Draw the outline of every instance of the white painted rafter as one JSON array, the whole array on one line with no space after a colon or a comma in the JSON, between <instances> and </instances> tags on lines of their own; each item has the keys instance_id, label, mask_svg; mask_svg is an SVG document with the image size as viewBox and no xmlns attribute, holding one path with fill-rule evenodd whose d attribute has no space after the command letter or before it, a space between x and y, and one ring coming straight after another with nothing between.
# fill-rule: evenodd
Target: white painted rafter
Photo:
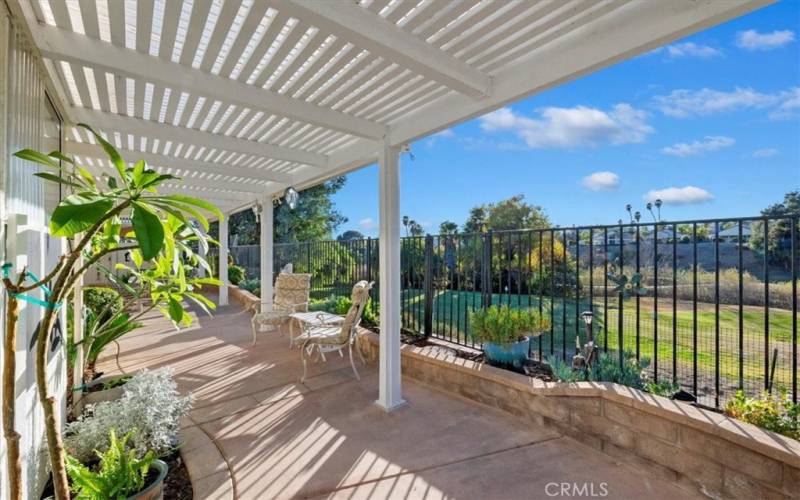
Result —
<instances>
[{"instance_id":1,"label":"white painted rafter","mask_svg":"<svg viewBox=\"0 0 800 500\"><path fill-rule=\"evenodd\" d=\"M160 84L173 89L272 114L276 114L300 121L361 137L376 139L385 136L385 126L360 118L325 108L250 85L207 73L129 49L117 46L57 27L28 23L42 56L50 59L64 61L122 76Z\"/></svg>"},{"instance_id":2,"label":"white painted rafter","mask_svg":"<svg viewBox=\"0 0 800 500\"><path fill-rule=\"evenodd\" d=\"M275 182L290 186L294 180L294 176L290 174L254 168L210 162L164 155L136 150L131 150L125 147L116 147L127 161L134 161L143 160L150 165L157 167L171 168L183 171L245 178L254 181L262 181ZM84 142L65 141L64 148L67 154L105 160L107 156L100 146Z\"/></svg>"},{"instance_id":3,"label":"white painted rafter","mask_svg":"<svg viewBox=\"0 0 800 500\"><path fill-rule=\"evenodd\" d=\"M432 46L414 35L402 30L394 24L352 2L338 2L295 0L271 0L271 4L278 9L348 41L374 55L388 60L425 77L438 82L466 96L479 99L491 94L492 78L450 55Z\"/></svg>"},{"instance_id":4,"label":"white painted rafter","mask_svg":"<svg viewBox=\"0 0 800 500\"><path fill-rule=\"evenodd\" d=\"M190 144L245 154L319 167L327 167L327 159L325 155L232 137L132 117L83 108L71 107L69 113L72 120L89 124L94 128L108 132L112 131L131 134L142 137L157 138L163 141Z\"/></svg>"}]
</instances>

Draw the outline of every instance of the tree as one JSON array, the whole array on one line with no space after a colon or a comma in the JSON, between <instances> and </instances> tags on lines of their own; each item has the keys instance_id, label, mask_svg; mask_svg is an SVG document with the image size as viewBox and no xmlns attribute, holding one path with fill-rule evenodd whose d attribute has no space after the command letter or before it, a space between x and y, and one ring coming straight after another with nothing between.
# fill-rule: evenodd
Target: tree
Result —
<instances>
[{"instance_id":1,"label":"tree","mask_svg":"<svg viewBox=\"0 0 800 500\"><path fill-rule=\"evenodd\" d=\"M274 242L281 243L315 241L332 238L333 233L348 220L335 207L331 197L343 187L346 181L345 177L337 177L326 182L301 191L297 207L293 211L281 200L275 200L273 213L274 229ZM229 235L237 235L237 245L254 245L259 243L260 225L252 209L247 209L231 215L229 222Z\"/></svg>"},{"instance_id":2,"label":"tree","mask_svg":"<svg viewBox=\"0 0 800 500\"><path fill-rule=\"evenodd\" d=\"M440 225L439 230L440 234L445 235L453 235L458 233L458 225L454 222L448 220L444 220Z\"/></svg>"},{"instance_id":3,"label":"tree","mask_svg":"<svg viewBox=\"0 0 800 500\"><path fill-rule=\"evenodd\" d=\"M341 242L348 241L365 239L365 236L360 232L356 230L348 230L343 233L337 237L337 240Z\"/></svg>"},{"instance_id":4,"label":"tree","mask_svg":"<svg viewBox=\"0 0 800 500\"><path fill-rule=\"evenodd\" d=\"M411 236L416 236L416 237L425 235L425 231L422 225L415 221L411 220L408 225L408 230Z\"/></svg>"},{"instance_id":5,"label":"tree","mask_svg":"<svg viewBox=\"0 0 800 500\"><path fill-rule=\"evenodd\" d=\"M791 217L800 216L800 191L792 191L785 194L783 202L774 204L761 211L761 215L773 217L787 216L787 218L769 220L768 241L766 247L769 257L769 262L775 265L779 265L789 268L791 264ZM764 223L759 221L752 224L750 244L753 249L763 253L765 248L764 235ZM800 245L800 228L795 227L796 237L795 245Z\"/></svg>"},{"instance_id":6,"label":"tree","mask_svg":"<svg viewBox=\"0 0 800 500\"><path fill-rule=\"evenodd\" d=\"M274 240L280 243L314 241L331 238L336 229L346 222L347 218L335 209L331 196L340 190L345 184L346 178L340 176L323 183L301 191L299 201L295 209L291 210L287 204L276 201L274 211L275 231Z\"/></svg>"},{"instance_id":7,"label":"tree","mask_svg":"<svg viewBox=\"0 0 800 500\"><path fill-rule=\"evenodd\" d=\"M469 216L463 227L464 232L479 232L493 230L539 229L549 227L550 223L542 207L525 203L524 195L520 194L499 202L486 204L472 208Z\"/></svg>"},{"instance_id":8,"label":"tree","mask_svg":"<svg viewBox=\"0 0 800 500\"><path fill-rule=\"evenodd\" d=\"M213 278L193 278L191 270L200 265L208 270L208 264L192 250L190 242L207 247L209 241L190 219L194 219L208 231L208 220L202 211L209 211L221 219L222 213L210 203L183 195L159 195L156 187L177 177L149 169L142 160L129 167L112 145L86 125L78 124L93 134L116 169L117 176L105 176L101 183L90 173L71 158L57 151L46 154L31 150L18 151L15 156L44 166L52 171L35 173L37 177L72 189L73 193L61 200L53 212L49 227L51 236L68 238L68 250L59 260L56 266L39 281L24 268L16 271L11 264L4 266L2 282L8 293L3 372L3 425L8 448L7 457L11 499L21 498L19 446L19 434L14 430L15 358L19 296L51 283L44 304L44 314L37 330L35 349L35 367L37 394L43 409L45 430L56 499L69 499L69 492L65 464L65 453L55 399L49 392L48 359L50 336L60 305L67 300L77 280L105 256L117 251L129 251L138 272L137 277L145 283L153 302L164 304L159 309L177 325L190 323L191 318L182 305L184 298L207 310L215 305L198 292L203 284L221 284ZM123 215L131 215L132 230L123 233Z\"/></svg>"}]
</instances>

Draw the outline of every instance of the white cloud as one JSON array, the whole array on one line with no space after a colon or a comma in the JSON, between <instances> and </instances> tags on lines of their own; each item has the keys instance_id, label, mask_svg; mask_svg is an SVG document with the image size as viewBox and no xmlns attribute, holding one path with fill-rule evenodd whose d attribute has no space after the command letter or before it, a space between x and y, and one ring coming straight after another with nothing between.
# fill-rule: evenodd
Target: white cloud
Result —
<instances>
[{"instance_id":1,"label":"white cloud","mask_svg":"<svg viewBox=\"0 0 800 500\"><path fill-rule=\"evenodd\" d=\"M369 231L376 229L378 226L375 220L369 217L359 220L358 222L359 228L360 226L362 230Z\"/></svg>"},{"instance_id":2,"label":"white cloud","mask_svg":"<svg viewBox=\"0 0 800 500\"><path fill-rule=\"evenodd\" d=\"M786 90L773 93L761 93L749 88L737 88L731 91L723 91L705 88L699 90L677 89L666 95L658 95L653 98L656 107L665 115L677 118L685 118L695 116L703 116L746 109L777 108L769 116L773 119L783 119L792 116L800 106L800 87L794 87Z\"/></svg>"},{"instance_id":3,"label":"white cloud","mask_svg":"<svg viewBox=\"0 0 800 500\"><path fill-rule=\"evenodd\" d=\"M622 102L608 111L582 106L567 108L549 107L542 110L538 119L524 116L516 113L509 108L503 108L481 117L481 128L488 132L509 131L518 136L530 148L565 148L590 147L608 143L616 145L643 142L648 134L652 133L653 129L647 122L647 113Z\"/></svg>"},{"instance_id":4,"label":"white cloud","mask_svg":"<svg viewBox=\"0 0 800 500\"><path fill-rule=\"evenodd\" d=\"M692 42L687 42L670 45L665 48L668 57L671 58L694 57L705 59L723 55L721 51L709 46L696 44Z\"/></svg>"},{"instance_id":5,"label":"white cloud","mask_svg":"<svg viewBox=\"0 0 800 500\"><path fill-rule=\"evenodd\" d=\"M453 130L448 128L440 131L428 137L425 143L427 147L431 147L435 145L440 139L451 139L457 136Z\"/></svg>"},{"instance_id":6,"label":"white cloud","mask_svg":"<svg viewBox=\"0 0 800 500\"><path fill-rule=\"evenodd\" d=\"M790 43L794 40L795 35L793 31L789 30L777 30L770 33L760 33L753 29L739 32L738 31L735 42L738 47L749 51L764 50L769 50L781 47Z\"/></svg>"},{"instance_id":7,"label":"white cloud","mask_svg":"<svg viewBox=\"0 0 800 500\"><path fill-rule=\"evenodd\" d=\"M666 204L680 205L687 204L696 204L709 201L714 198L712 194L701 188L693 186L687 186L683 187L673 187L657 190L651 190L643 197L646 202L653 202L659 199Z\"/></svg>"},{"instance_id":8,"label":"white cloud","mask_svg":"<svg viewBox=\"0 0 800 500\"><path fill-rule=\"evenodd\" d=\"M581 184L586 188L593 191L606 191L613 190L619 187L620 183L620 179L617 174L609 171L600 171L591 174L583 178Z\"/></svg>"},{"instance_id":9,"label":"white cloud","mask_svg":"<svg viewBox=\"0 0 800 500\"><path fill-rule=\"evenodd\" d=\"M780 152L774 148L762 148L764 149L759 149L753 152L752 156L755 158L765 158L777 156Z\"/></svg>"},{"instance_id":10,"label":"white cloud","mask_svg":"<svg viewBox=\"0 0 800 500\"><path fill-rule=\"evenodd\" d=\"M667 147L662 148L662 153L669 155L681 157L685 157L697 155L722 149L732 146L735 142L733 138L722 136L707 136L702 140L696 140L690 143L677 143Z\"/></svg>"}]
</instances>

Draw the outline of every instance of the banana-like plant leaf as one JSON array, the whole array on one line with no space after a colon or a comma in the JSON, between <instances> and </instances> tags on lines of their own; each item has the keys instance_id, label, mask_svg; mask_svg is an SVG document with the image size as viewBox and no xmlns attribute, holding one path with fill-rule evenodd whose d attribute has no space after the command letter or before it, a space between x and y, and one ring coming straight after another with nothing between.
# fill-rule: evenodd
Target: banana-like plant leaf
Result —
<instances>
[{"instance_id":1,"label":"banana-like plant leaf","mask_svg":"<svg viewBox=\"0 0 800 500\"><path fill-rule=\"evenodd\" d=\"M100 144L119 173L121 179L126 180L126 163L119 153L115 148L90 126L84 123L79 123L78 126L88 130Z\"/></svg>"},{"instance_id":2,"label":"banana-like plant leaf","mask_svg":"<svg viewBox=\"0 0 800 500\"><path fill-rule=\"evenodd\" d=\"M91 193L79 193L68 196L59 203L52 215L50 223L50 231L53 236L69 237L89 228L100 220L114 205L114 200Z\"/></svg>"},{"instance_id":3,"label":"banana-like plant leaf","mask_svg":"<svg viewBox=\"0 0 800 500\"><path fill-rule=\"evenodd\" d=\"M14 153L14 156L18 157L18 158L36 163L52 168L58 169L60 168L59 164L47 155L31 149L24 149Z\"/></svg>"},{"instance_id":4,"label":"banana-like plant leaf","mask_svg":"<svg viewBox=\"0 0 800 500\"><path fill-rule=\"evenodd\" d=\"M83 189L84 187L67 179L51 173L45 172L39 172L32 175L49 181L66 185L79 189Z\"/></svg>"},{"instance_id":5,"label":"banana-like plant leaf","mask_svg":"<svg viewBox=\"0 0 800 500\"><path fill-rule=\"evenodd\" d=\"M203 200L188 196L176 194L158 197L162 200L169 200L198 207L210 212L215 215L220 219L224 218L223 214L216 206L209 202Z\"/></svg>"},{"instance_id":6,"label":"banana-like plant leaf","mask_svg":"<svg viewBox=\"0 0 800 500\"><path fill-rule=\"evenodd\" d=\"M163 246L165 237L162 223L159 217L150 208L143 204L138 202L133 202L133 210L132 223L141 254L144 260L150 260L156 257Z\"/></svg>"}]
</instances>

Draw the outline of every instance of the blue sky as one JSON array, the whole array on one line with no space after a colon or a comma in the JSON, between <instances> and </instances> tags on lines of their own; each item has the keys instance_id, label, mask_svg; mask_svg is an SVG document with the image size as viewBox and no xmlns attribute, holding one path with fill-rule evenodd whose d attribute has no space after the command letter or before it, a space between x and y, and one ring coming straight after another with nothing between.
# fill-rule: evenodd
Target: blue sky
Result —
<instances>
[{"instance_id":1,"label":"blue sky","mask_svg":"<svg viewBox=\"0 0 800 500\"><path fill-rule=\"evenodd\" d=\"M800 1L786 0L649 53L516 103L508 107L413 144L414 160L404 154L401 165L401 210L434 234L442 220L464 221L471 207L523 193L530 203L543 206L554 225L614 224L623 215L626 202L643 211L646 200L659 197L666 202L662 212L665 219L713 218L755 215L767 205L780 201L786 192L800 187ZM353 228L371 237L377 234L378 204L378 168L374 165L348 175L347 186L334 197L337 208L350 220L338 232Z\"/></svg>"}]
</instances>

